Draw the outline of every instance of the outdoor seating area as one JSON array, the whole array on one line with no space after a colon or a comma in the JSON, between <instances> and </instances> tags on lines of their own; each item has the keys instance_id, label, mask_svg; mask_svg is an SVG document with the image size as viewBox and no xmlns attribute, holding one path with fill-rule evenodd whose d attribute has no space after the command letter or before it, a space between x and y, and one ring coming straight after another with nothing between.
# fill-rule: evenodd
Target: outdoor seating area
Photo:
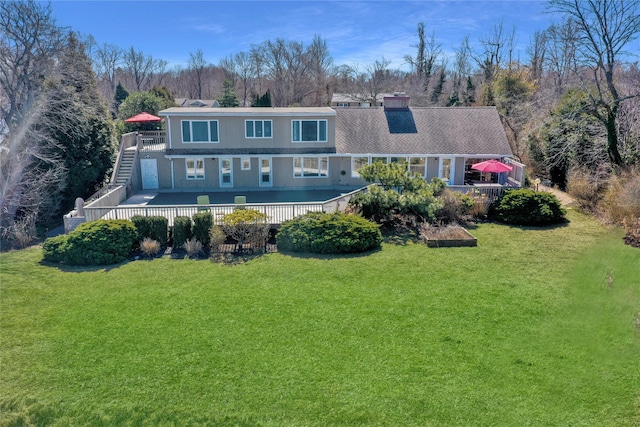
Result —
<instances>
[{"instance_id":1,"label":"outdoor seating area","mask_svg":"<svg viewBox=\"0 0 640 427\"><path fill-rule=\"evenodd\" d=\"M216 219L237 209L254 209L267 215L271 224L276 226L287 220L311 211L318 212L333 212L344 209L351 197L361 191L365 191L367 187L346 193L336 190L247 191L242 194L222 191L198 192L162 192L142 191L116 205L109 203L100 207L100 200L84 209L87 222L98 219L130 219L134 216L166 216L171 226L176 216L191 216L197 212L210 211Z\"/></svg>"}]
</instances>

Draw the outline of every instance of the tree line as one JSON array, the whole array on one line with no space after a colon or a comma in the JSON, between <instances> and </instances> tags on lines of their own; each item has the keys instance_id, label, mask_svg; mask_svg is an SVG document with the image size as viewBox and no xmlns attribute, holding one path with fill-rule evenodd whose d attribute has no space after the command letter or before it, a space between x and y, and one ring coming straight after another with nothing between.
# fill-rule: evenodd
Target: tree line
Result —
<instances>
[{"instance_id":1,"label":"tree line","mask_svg":"<svg viewBox=\"0 0 640 427\"><path fill-rule=\"evenodd\" d=\"M452 55L446 55L436 33L428 31L428 23L416 23L416 42L404 57L408 70L392 69L384 56L369 64L335 65L325 40L318 34L308 43L278 38L251 46L248 51L231 54L214 64L207 61L201 49L189 53L186 65L168 69L167 61L147 55L139 49L98 43L92 36L81 36L56 24L49 5L32 0L0 2L0 142L1 228L4 234L55 218L71 206L76 196L86 197L102 184L109 173L117 142L114 120L122 132L124 114L135 114L144 107L153 113L172 104L174 97L224 100L224 105L328 106L333 93L346 93L359 100L373 102L380 93L406 92L413 106L494 106L498 109L515 156L530 166L531 175L549 179L564 189L571 171L581 167L605 175L640 162L640 68L632 45L640 33L640 0L548 0L548 5L563 19L532 36L523 59L516 49L516 31L499 22L474 44L464 36ZM144 94L154 94L152 102Z\"/></svg>"}]
</instances>

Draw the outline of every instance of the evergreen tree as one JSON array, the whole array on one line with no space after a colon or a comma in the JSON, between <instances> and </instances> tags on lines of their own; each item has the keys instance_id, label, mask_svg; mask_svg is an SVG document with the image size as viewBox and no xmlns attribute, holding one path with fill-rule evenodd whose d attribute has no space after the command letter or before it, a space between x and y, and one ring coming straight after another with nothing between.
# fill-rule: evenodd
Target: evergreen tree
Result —
<instances>
[{"instance_id":1,"label":"evergreen tree","mask_svg":"<svg viewBox=\"0 0 640 427\"><path fill-rule=\"evenodd\" d=\"M86 55L84 48L72 32L68 38L67 45L60 59L59 74L48 82L47 87L50 101L45 115L51 125L47 130L57 142L60 155L64 162L66 173L65 185L60 196L56 214L63 213L72 207L76 197L87 197L94 193L103 182L111 168L115 151L113 136L113 127L106 104L100 95L90 59Z\"/></svg>"},{"instance_id":2,"label":"evergreen tree","mask_svg":"<svg viewBox=\"0 0 640 427\"><path fill-rule=\"evenodd\" d=\"M467 78L467 82L465 92L464 90L463 97L464 105L469 106L473 105L475 102L475 86L471 77L472 76L468 76Z\"/></svg>"},{"instance_id":3,"label":"evergreen tree","mask_svg":"<svg viewBox=\"0 0 640 427\"><path fill-rule=\"evenodd\" d=\"M458 92L454 90L450 95L448 100L447 103L447 107L456 106L462 105L461 104L461 103L458 96Z\"/></svg>"},{"instance_id":4,"label":"evergreen tree","mask_svg":"<svg viewBox=\"0 0 640 427\"><path fill-rule=\"evenodd\" d=\"M445 76L445 72L443 68L440 72L439 76L438 81L434 87L431 97L431 102L435 104L439 102L441 96L443 91L445 80L446 82Z\"/></svg>"},{"instance_id":5,"label":"evergreen tree","mask_svg":"<svg viewBox=\"0 0 640 427\"><path fill-rule=\"evenodd\" d=\"M116 87L114 98L114 103L116 114L118 111L120 106L125 99L129 96L129 92L124 88L120 82L119 81Z\"/></svg>"},{"instance_id":6,"label":"evergreen tree","mask_svg":"<svg viewBox=\"0 0 640 427\"><path fill-rule=\"evenodd\" d=\"M165 86L154 86L150 91L150 93L163 100L162 105L160 109L163 109L177 106L175 102L175 98L169 89Z\"/></svg>"},{"instance_id":7,"label":"evergreen tree","mask_svg":"<svg viewBox=\"0 0 640 427\"><path fill-rule=\"evenodd\" d=\"M157 115L159 111L166 107L166 100L157 96L151 92L132 92L120 106L118 115L119 119L123 121L140 113L145 112L150 114ZM160 125L154 121L150 123L120 123L120 130L124 132L128 132L150 130L157 130Z\"/></svg>"},{"instance_id":8,"label":"evergreen tree","mask_svg":"<svg viewBox=\"0 0 640 427\"><path fill-rule=\"evenodd\" d=\"M253 104L254 107L271 107L271 99L270 92L271 91L267 90L264 95L260 96L256 94L255 100Z\"/></svg>"},{"instance_id":9,"label":"evergreen tree","mask_svg":"<svg viewBox=\"0 0 640 427\"><path fill-rule=\"evenodd\" d=\"M225 108L230 107L239 107L239 102L236 95L235 91L233 89L233 83L229 80L225 80L223 86L223 97L219 100L220 106Z\"/></svg>"}]
</instances>

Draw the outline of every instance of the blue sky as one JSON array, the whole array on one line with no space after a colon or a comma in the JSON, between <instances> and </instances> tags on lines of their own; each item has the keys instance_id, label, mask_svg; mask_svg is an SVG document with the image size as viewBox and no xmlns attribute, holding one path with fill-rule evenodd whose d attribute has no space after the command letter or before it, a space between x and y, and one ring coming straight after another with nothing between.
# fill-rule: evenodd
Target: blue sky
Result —
<instances>
[{"instance_id":1,"label":"blue sky","mask_svg":"<svg viewBox=\"0 0 640 427\"><path fill-rule=\"evenodd\" d=\"M155 58L167 60L170 66L179 65L185 66L190 53L202 48L206 61L216 64L227 55L249 50L251 45L278 38L300 41L307 45L317 33L325 40L336 65L346 64L363 66L383 57L391 61L390 68L408 69L403 59L405 54L415 55L416 25L424 21L427 34L433 33L445 52L452 52L468 34L473 45L501 22L509 32L515 25L519 55L524 59L526 48L534 31L546 29L552 21L552 15L546 12L546 2L537 0L497 0L355 1L318 0L314 1L72 1L53 0L51 4L57 23L84 34L92 34L99 44L110 43L125 48L132 46Z\"/></svg>"}]
</instances>

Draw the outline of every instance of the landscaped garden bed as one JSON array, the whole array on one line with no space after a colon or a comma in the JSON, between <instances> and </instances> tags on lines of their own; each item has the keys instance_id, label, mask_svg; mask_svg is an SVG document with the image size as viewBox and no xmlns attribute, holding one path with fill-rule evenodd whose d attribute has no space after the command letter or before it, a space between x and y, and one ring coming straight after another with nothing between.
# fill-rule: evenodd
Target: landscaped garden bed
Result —
<instances>
[{"instance_id":1,"label":"landscaped garden bed","mask_svg":"<svg viewBox=\"0 0 640 427\"><path fill-rule=\"evenodd\" d=\"M461 226L447 226L445 227L423 227L421 231L421 237L426 243L428 247L473 247L477 246L477 239Z\"/></svg>"}]
</instances>

